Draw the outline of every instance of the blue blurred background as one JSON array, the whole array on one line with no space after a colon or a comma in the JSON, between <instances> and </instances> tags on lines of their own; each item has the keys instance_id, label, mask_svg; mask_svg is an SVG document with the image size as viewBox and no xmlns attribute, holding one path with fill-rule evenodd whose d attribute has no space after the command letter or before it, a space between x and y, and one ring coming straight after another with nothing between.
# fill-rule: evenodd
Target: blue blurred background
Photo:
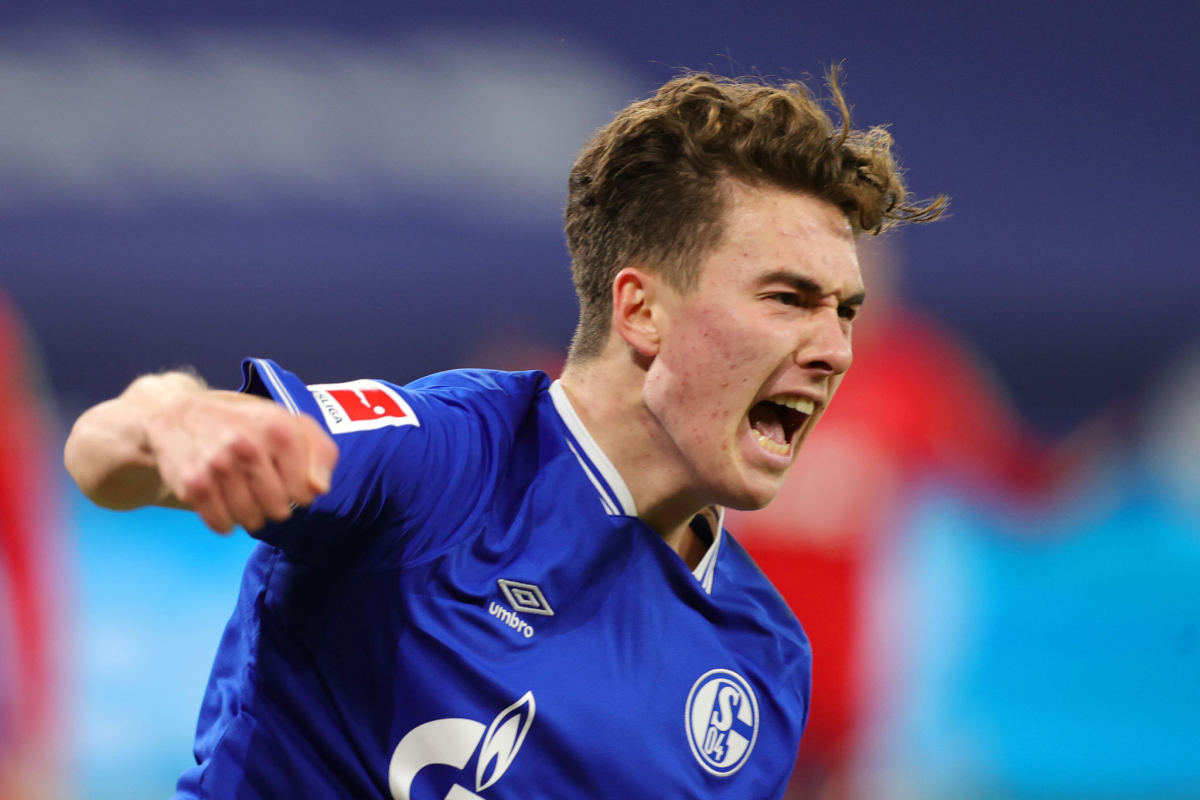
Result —
<instances>
[{"instance_id":1,"label":"blue blurred background","mask_svg":"<svg viewBox=\"0 0 1200 800\"><path fill-rule=\"evenodd\" d=\"M216 386L235 388L242 356L271 356L312 383L381 376L399 382L453 366L553 366L567 346L576 314L560 223L567 171L589 132L684 68L819 80L827 64L842 63L857 124L889 124L916 195L951 194L952 218L889 238L895 303L962 352L1002 416L1038 456L1067 464L1022 499L987 481L963 483L949 459L900 481L883 518L860 525L873 543L850 579L857 593L855 707L847 751L796 782L794 797L1200 798L1200 272L1192 229L1200 207L1198 6L1180 3L844 4L789 2L438 3L93 0L68 4L7 0L0 9L0 290L8 295L45 409L44 460L56 465L65 431L83 408L117 394L137 374L191 363ZM0 761L11 777L22 763L54 764L53 796L131 799L167 796L184 766L208 666L252 541L243 533L221 540L184 514L156 509L124 515L90 508L54 466L44 491L20 496L54 511L28 530L56 539L37 566L50 629L45 753ZM20 728L20 667L21 627L1 624L0 711L0 752ZM20 586L17 532L11 517L0 588ZM20 617L16 588L0 606Z\"/></svg>"}]
</instances>

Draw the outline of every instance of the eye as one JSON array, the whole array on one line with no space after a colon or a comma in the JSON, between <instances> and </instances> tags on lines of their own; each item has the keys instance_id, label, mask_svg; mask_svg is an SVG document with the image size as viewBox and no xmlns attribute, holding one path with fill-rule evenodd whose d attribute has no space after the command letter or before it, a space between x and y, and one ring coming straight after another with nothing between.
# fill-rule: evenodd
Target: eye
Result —
<instances>
[{"instance_id":1,"label":"eye","mask_svg":"<svg viewBox=\"0 0 1200 800\"><path fill-rule=\"evenodd\" d=\"M771 298L785 305L797 307L802 306L802 300L800 296L793 292L779 292L771 295Z\"/></svg>"},{"instance_id":2,"label":"eye","mask_svg":"<svg viewBox=\"0 0 1200 800\"><path fill-rule=\"evenodd\" d=\"M854 320L858 314L859 310L859 306L853 305L840 305L838 308L838 316L847 320Z\"/></svg>"}]
</instances>

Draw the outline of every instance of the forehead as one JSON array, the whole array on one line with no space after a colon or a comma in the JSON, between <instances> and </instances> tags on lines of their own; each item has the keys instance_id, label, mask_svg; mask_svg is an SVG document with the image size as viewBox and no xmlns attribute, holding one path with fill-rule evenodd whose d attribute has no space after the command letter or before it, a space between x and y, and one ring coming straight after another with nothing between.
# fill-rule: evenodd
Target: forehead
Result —
<instances>
[{"instance_id":1,"label":"forehead","mask_svg":"<svg viewBox=\"0 0 1200 800\"><path fill-rule=\"evenodd\" d=\"M774 273L789 272L814 280L834 294L854 294L862 290L854 235L846 215L836 205L812 196L771 187L757 187L731 182L728 191L722 238L707 260L702 280L743 281Z\"/></svg>"}]
</instances>

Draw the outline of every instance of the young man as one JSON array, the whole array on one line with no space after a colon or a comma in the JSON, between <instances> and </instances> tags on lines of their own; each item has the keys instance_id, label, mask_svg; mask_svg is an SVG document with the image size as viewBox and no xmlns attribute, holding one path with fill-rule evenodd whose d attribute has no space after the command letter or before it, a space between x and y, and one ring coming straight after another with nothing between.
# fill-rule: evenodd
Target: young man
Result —
<instances>
[{"instance_id":1,"label":"young man","mask_svg":"<svg viewBox=\"0 0 1200 800\"><path fill-rule=\"evenodd\" d=\"M198 727L197 766L182 776L177 797L518 798L551 797L778 797L784 790L808 711L811 661L806 636L779 597L721 525L723 507L758 508L770 501L851 361L850 328L863 298L853 236L897 220L933 218L941 206L909 207L883 131L838 130L802 89L690 75L623 111L588 143L572 171L565 219L582 316L563 378L553 384L543 373L450 372L400 387L377 380L310 386L266 359L246 361L243 394L214 392L186 373L150 376L79 418L66 448L66 464L89 498L114 509L160 504L193 509L219 533L241 524L264 542L248 564L237 609L220 645Z\"/></svg>"}]
</instances>

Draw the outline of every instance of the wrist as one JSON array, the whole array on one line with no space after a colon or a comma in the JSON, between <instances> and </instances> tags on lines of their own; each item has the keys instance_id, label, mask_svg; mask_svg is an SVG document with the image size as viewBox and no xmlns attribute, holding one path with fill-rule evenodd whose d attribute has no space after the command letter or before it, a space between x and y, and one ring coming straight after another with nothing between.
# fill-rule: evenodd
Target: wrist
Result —
<instances>
[{"instance_id":1,"label":"wrist","mask_svg":"<svg viewBox=\"0 0 1200 800\"><path fill-rule=\"evenodd\" d=\"M156 410L160 407L182 397L207 391L207 384L197 375L187 372L167 372L141 376L132 382L123 393L122 398L151 410Z\"/></svg>"},{"instance_id":2,"label":"wrist","mask_svg":"<svg viewBox=\"0 0 1200 800\"><path fill-rule=\"evenodd\" d=\"M169 372L138 377L116 401L125 407L126 419L128 426L127 440L133 447L137 455L132 457L146 466L154 466L156 461L152 440L151 430L165 413L170 416L172 408L177 408L180 403L205 392L207 388L200 377L184 372Z\"/></svg>"}]
</instances>

